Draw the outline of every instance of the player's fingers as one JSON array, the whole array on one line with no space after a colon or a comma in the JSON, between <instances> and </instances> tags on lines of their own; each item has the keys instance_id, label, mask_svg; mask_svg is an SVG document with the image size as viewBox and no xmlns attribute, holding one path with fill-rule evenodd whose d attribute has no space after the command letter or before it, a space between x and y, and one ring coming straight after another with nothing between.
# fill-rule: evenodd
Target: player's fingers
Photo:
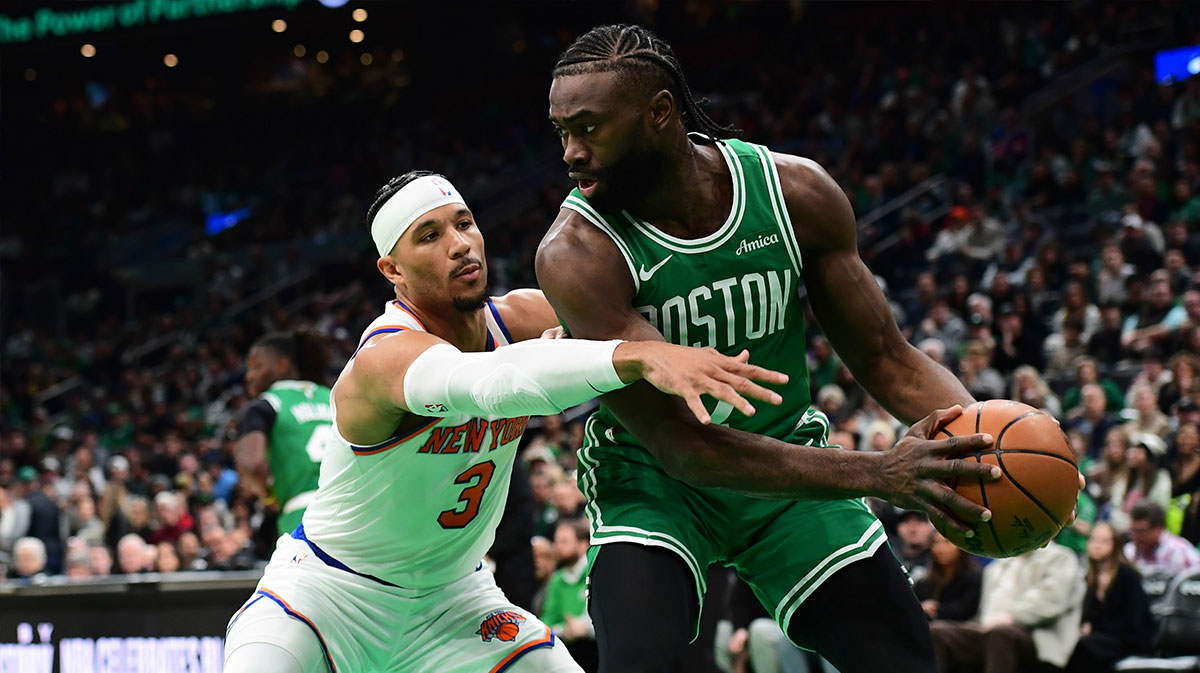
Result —
<instances>
[{"instance_id":1,"label":"player's fingers","mask_svg":"<svg viewBox=\"0 0 1200 673\"><path fill-rule=\"evenodd\" d=\"M1078 472L1078 478L1079 490L1083 491L1086 487L1086 480L1085 476L1082 472Z\"/></svg>"},{"instance_id":2,"label":"player's fingers","mask_svg":"<svg viewBox=\"0 0 1200 673\"><path fill-rule=\"evenodd\" d=\"M932 499L924 496L921 500L922 506L932 522L941 524L941 528L946 529L952 529L968 537L974 537L974 530L969 526L959 521L955 518L939 504L936 498Z\"/></svg>"},{"instance_id":3,"label":"player's fingers","mask_svg":"<svg viewBox=\"0 0 1200 673\"><path fill-rule=\"evenodd\" d=\"M940 428L961 414L962 410L961 405L955 405L946 409L935 410L912 426L907 434L912 436L928 438Z\"/></svg>"},{"instance_id":4,"label":"player's fingers","mask_svg":"<svg viewBox=\"0 0 1200 673\"><path fill-rule=\"evenodd\" d=\"M734 359L742 363L748 363L750 355L749 351L747 349L743 349Z\"/></svg>"},{"instance_id":5,"label":"player's fingers","mask_svg":"<svg viewBox=\"0 0 1200 673\"><path fill-rule=\"evenodd\" d=\"M986 463L962 459L944 459L930 461L926 464L923 476L934 479L943 480L956 476L960 477L975 478L985 481L993 481L1001 478L1002 472L999 467Z\"/></svg>"},{"instance_id":6,"label":"player's fingers","mask_svg":"<svg viewBox=\"0 0 1200 673\"><path fill-rule=\"evenodd\" d=\"M968 499L941 482L935 481L928 481L920 490L923 496L930 501L938 502L944 510L948 511L959 520L970 524L989 521L992 517L991 511L985 507Z\"/></svg>"},{"instance_id":7,"label":"player's fingers","mask_svg":"<svg viewBox=\"0 0 1200 673\"><path fill-rule=\"evenodd\" d=\"M772 384L784 384L788 382L789 378L787 374L755 365L738 363L724 368L727 371L735 375L762 382Z\"/></svg>"},{"instance_id":8,"label":"player's fingers","mask_svg":"<svg viewBox=\"0 0 1200 673\"><path fill-rule=\"evenodd\" d=\"M709 381L705 392L716 399L727 402L747 416L752 416L756 411L749 401L742 397L734 387L726 383L718 381L714 379Z\"/></svg>"},{"instance_id":9,"label":"player's fingers","mask_svg":"<svg viewBox=\"0 0 1200 673\"><path fill-rule=\"evenodd\" d=\"M774 405L782 404L783 398L776 392L768 389L755 383L747 378L736 376L732 376L725 381L737 392L744 396L752 397Z\"/></svg>"},{"instance_id":10,"label":"player's fingers","mask_svg":"<svg viewBox=\"0 0 1200 673\"><path fill-rule=\"evenodd\" d=\"M957 436L934 440L930 450L931 454L938 456L954 456L991 450L993 443L992 435L985 433L980 434Z\"/></svg>"},{"instance_id":11,"label":"player's fingers","mask_svg":"<svg viewBox=\"0 0 1200 673\"><path fill-rule=\"evenodd\" d=\"M698 420L703 424L708 424L711 419L699 396L695 392L691 392L684 397L689 408Z\"/></svg>"},{"instance_id":12,"label":"player's fingers","mask_svg":"<svg viewBox=\"0 0 1200 673\"><path fill-rule=\"evenodd\" d=\"M953 406L937 411L935 421L930 432L935 432L943 427L963 413L963 406L956 404Z\"/></svg>"}]
</instances>

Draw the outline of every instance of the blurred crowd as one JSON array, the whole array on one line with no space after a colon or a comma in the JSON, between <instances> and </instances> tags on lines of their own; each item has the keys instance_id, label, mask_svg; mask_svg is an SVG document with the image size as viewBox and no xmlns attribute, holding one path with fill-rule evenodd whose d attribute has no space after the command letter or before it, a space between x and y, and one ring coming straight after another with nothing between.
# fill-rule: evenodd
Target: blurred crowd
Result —
<instances>
[{"instance_id":1,"label":"blurred crowd","mask_svg":"<svg viewBox=\"0 0 1200 673\"><path fill-rule=\"evenodd\" d=\"M275 511L240 490L233 459L246 349L264 332L308 326L328 339L334 375L390 294L370 264L362 217L375 186L412 167L439 169L478 199L496 292L533 284L532 251L566 191L553 137L543 117L549 62L588 21L541 17L526 24L502 15L496 21L525 45L501 80L494 63L471 76L478 106L436 101L416 111L396 93L435 91L416 47L377 50L371 67L336 57L327 65L291 55L240 75L248 100L204 79L99 80L84 93L40 93L25 112L30 133L12 141L28 168L5 172L4 194L43 193L47 199L6 199L0 257L28 293L4 295L0 384L0 562L9 580L258 568L273 548ZM745 139L819 160L841 184L861 221L861 248L910 342L960 376L976 399L1008 398L1034 405L1061 419L1087 478L1077 520L1057 541L1084 575L1128 562L1144 573L1179 573L1200 562L1200 157L1200 76L1167 87L1155 81L1147 52L1135 52L1080 90L1061 90L1062 78L1149 35L1171 45L1200 43L1197 18L1182 3L1054 3L1011 12L994 5L910 10L883 5L869 15L830 5L716 2L654 10L655 3L626 3L617 17L661 25L714 118L745 129ZM531 422L521 454L532 496L535 609L570 642L586 643L592 631L580 598L587 532L574 472L586 408ZM967 620L979 612L979 598L962 597L963 576L978 589L984 569L937 536L922 517L875 504L932 617ZM862 390L811 320L808 356L814 403L832 419L831 443L853 451L887 450L907 429ZM722 619L714 664L727 670L796 671L821 665L784 647L781 655L736 582L711 582ZM211 237L197 225L204 216L248 207L249 220ZM53 273L78 245L97 254L70 263L95 282L64 283ZM38 320L39 292L60 292L54 321ZM27 150L53 136L73 148L67 157ZM304 269L315 277L284 292L258 294ZM776 46L770 58L720 60L720 53L760 54L763 42ZM1083 612L1098 585L1089 578L1086 591L1064 599ZM349 240L348 254L312 257L335 240ZM504 90L530 96L530 106L504 105ZM278 120L280 105L309 112ZM268 122L275 133L246 133Z\"/></svg>"}]
</instances>

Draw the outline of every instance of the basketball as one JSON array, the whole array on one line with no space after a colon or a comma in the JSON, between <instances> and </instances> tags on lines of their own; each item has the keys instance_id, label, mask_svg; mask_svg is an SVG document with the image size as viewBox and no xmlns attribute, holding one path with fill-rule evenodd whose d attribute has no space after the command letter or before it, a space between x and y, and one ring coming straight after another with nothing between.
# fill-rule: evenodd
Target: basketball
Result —
<instances>
[{"instance_id":1,"label":"basketball","mask_svg":"<svg viewBox=\"0 0 1200 673\"><path fill-rule=\"evenodd\" d=\"M992 519L981 524L972 538L934 522L941 533L961 548L974 554L995 558L1017 556L1039 547L1058 534L1069 518L1077 499L1078 471L1074 453L1065 434L1054 418L1028 405L1008 400L989 400L971 405L938 432L938 437L989 433L995 439L992 451L972 455L965 458L999 466L1003 472L999 481L987 482L969 477L951 479L949 485L964 497L991 510Z\"/></svg>"},{"instance_id":2,"label":"basketball","mask_svg":"<svg viewBox=\"0 0 1200 673\"><path fill-rule=\"evenodd\" d=\"M515 639L519 632L519 625L511 622L505 622L499 626L497 636L502 641L511 641Z\"/></svg>"}]
</instances>

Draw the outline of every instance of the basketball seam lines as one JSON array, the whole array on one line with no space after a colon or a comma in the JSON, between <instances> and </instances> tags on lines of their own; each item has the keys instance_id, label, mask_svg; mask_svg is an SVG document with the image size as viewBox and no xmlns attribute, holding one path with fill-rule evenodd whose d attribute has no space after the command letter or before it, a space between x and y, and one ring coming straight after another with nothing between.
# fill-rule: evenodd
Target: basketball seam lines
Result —
<instances>
[{"instance_id":1,"label":"basketball seam lines","mask_svg":"<svg viewBox=\"0 0 1200 673\"><path fill-rule=\"evenodd\" d=\"M1058 527L1062 527L1057 518L1037 499L1017 481L1013 478L1003 463L1002 452L999 448L1001 439L1006 431L1021 420L1030 416L1042 414L1034 410L1033 412L1028 412L1011 421L1000 431L999 435L996 439L996 448L994 452L997 458L997 462L1004 474L1015 487L1020 491L1047 516Z\"/></svg>"},{"instance_id":2,"label":"basketball seam lines","mask_svg":"<svg viewBox=\"0 0 1200 673\"><path fill-rule=\"evenodd\" d=\"M1007 556L1007 552L1000 540L998 533L995 528L994 517L986 522L999 551L1003 554ZM982 414L986 401L980 402L976 413L975 430L976 434L980 434L980 426ZM987 498L985 485L983 479L979 477L978 481L981 494L982 505L986 508L990 509ZM975 457L976 463L982 463L982 453L976 453ZM996 437L996 443L1000 440Z\"/></svg>"}]
</instances>

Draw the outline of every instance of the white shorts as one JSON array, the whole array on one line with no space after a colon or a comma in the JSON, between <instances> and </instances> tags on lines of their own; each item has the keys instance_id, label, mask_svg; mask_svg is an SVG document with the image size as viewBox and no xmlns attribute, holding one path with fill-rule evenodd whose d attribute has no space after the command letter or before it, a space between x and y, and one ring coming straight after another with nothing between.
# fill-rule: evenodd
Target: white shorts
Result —
<instances>
[{"instance_id":1,"label":"white shorts","mask_svg":"<svg viewBox=\"0 0 1200 673\"><path fill-rule=\"evenodd\" d=\"M239 647L253 643L273 644L287 651L325 659L323 667L334 673L512 673L520 670L572 673L582 673L557 637L532 614L510 603L495 583L492 573L485 567L447 585L431 589L408 589L391 586L324 563L305 542L283 535L253 596L230 618L225 648L226 662ZM296 619L308 628L296 629Z\"/></svg>"}]
</instances>

